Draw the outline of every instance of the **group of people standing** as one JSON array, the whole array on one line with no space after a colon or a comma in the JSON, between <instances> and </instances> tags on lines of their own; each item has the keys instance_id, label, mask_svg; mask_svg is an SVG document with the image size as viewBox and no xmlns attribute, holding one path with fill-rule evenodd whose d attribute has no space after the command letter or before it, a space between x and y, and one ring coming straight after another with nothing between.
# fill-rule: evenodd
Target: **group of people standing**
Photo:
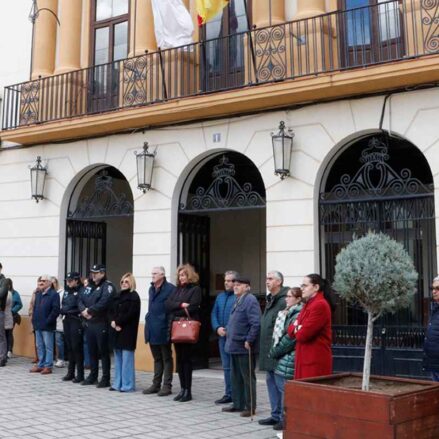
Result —
<instances>
[{"instance_id":1,"label":"group of people standing","mask_svg":"<svg viewBox=\"0 0 439 439\"><path fill-rule=\"evenodd\" d=\"M331 318L333 307L332 293L326 281L316 274L306 276L301 287L290 288L283 285L284 281L283 275L278 271L269 272L266 278L267 294L263 313L255 296L250 293L251 287L249 279L242 277L235 271L225 272L225 291L218 295L212 313L212 326L219 337L219 348L224 371L225 395L214 403L218 404L233 403L221 410L225 412L239 412L242 417L253 416L256 408L256 378L255 374L256 354L259 353L259 369L266 372L266 383L271 409L270 417L258 421L262 425L272 425L275 430L283 430L284 425L283 412L285 381L295 379L332 374L331 332Z\"/></svg>"},{"instance_id":2,"label":"group of people standing","mask_svg":"<svg viewBox=\"0 0 439 439\"><path fill-rule=\"evenodd\" d=\"M136 284L134 276L129 272L122 276L119 291L107 278L105 265L93 265L90 271L90 276L85 285L78 272L69 272L66 277L66 288L59 294L53 286L52 278L48 275L43 275L38 278L38 284L33 296L31 319L35 334L38 362L29 372L45 375L52 374L54 337L58 317L61 316L67 353L69 361L67 373L61 380L86 385L95 385L99 388L108 387L112 390L127 392L135 390L134 354L137 340L137 333L140 315L140 298L135 290ZM85 378L84 369L84 338L86 338L90 360L90 374ZM115 370L113 382L111 383L110 371L111 363L110 354L114 350ZM99 381L99 359L101 363L101 377Z\"/></svg>"},{"instance_id":3,"label":"group of people standing","mask_svg":"<svg viewBox=\"0 0 439 439\"><path fill-rule=\"evenodd\" d=\"M256 364L259 353L259 369L266 372L266 382L271 408L271 416L258 422L263 425L272 425L275 430L283 430L283 406L285 382L290 379L330 374L332 370L331 337L331 317L333 304L329 287L321 277L314 274L306 276L301 287L289 288L285 286L282 272L270 271L266 276L267 295L262 311L256 296L251 293L251 280L234 271L227 271L224 276L225 289L216 298L211 315L211 325L218 337L219 350L224 371L225 393L215 404L231 404L221 409L225 412L239 412L242 417L254 416L256 408ZM57 292L53 286L52 278L47 275L40 276L32 301L32 323L35 334L38 362L29 372L45 375L52 373L54 338L58 317L61 316L68 359L68 370L62 380L85 385L95 385L100 388L109 387L110 391L130 392L135 390L134 354L136 347L141 305L134 277L130 272L121 277L119 290L107 279L105 265L93 265L85 286L78 272L67 273L65 290ZM172 394L173 367L171 330L173 321L186 317L199 321L202 298L198 275L191 264L182 264L177 269L176 286L167 280L164 267L152 268L148 311L145 317L145 342L149 344L154 362L154 373L152 383L143 393L164 396ZM176 343L174 344L180 390L173 399L178 403L192 400L193 343ZM85 378L83 347L85 337L87 341L90 358L90 373ZM112 382L110 376L110 350L114 352L115 373ZM99 359L101 363L101 376L99 381Z\"/></svg>"}]
</instances>

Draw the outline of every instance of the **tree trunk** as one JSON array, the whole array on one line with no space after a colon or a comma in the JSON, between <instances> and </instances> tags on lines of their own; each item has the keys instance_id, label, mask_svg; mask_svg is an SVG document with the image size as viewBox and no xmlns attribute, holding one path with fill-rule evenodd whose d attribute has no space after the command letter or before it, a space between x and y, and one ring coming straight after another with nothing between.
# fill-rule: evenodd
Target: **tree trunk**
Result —
<instances>
[{"instance_id":1,"label":"tree trunk","mask_svg":"<svg viewBox=\"0 0 439 439\"><path fill-rule=\"evenodd\" d=\"M368 311L368 319L366 340L364 360L363 371L362 391L369 391L370 374L372 355L372 351L373 331L374 321L372 312Z\"/></svg>"}]
</instances>

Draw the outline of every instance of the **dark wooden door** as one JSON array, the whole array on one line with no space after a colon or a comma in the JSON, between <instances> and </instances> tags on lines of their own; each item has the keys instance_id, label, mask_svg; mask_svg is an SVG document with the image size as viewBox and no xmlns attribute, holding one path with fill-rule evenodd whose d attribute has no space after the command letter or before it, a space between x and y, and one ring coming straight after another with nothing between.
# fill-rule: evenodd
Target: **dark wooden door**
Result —
<instances>
[{"instance_id":1,"label":"dark wooden door","mask_svg":"<svg viewBox=\"0 0 439 439\"><path fill-rule=\"evenodd\" d=\"M180 214L179 219L178 264L185 263L189 263L194 266L200 277L200 286L202 291L201 318L201 330L199 342L195 345L194 368L207 368L209 355L209 338L211 330L210 323L210 319L211 307L209 299L210 261L210 218L206 216L193 215L187 214Z\"/></svg>"},{"instance_id":2,"label":"dark wooden door","mask_svg":"<svg viewBox=\"0 0 439 439\"><path fill-rule=\"evenodd\" d=\"M386 62L402 58L404 54L403 21L399 7L401 0L339 0L338 25L340 29L340 64L342 68L347 68Z\"/></svg>"}]
</instances>

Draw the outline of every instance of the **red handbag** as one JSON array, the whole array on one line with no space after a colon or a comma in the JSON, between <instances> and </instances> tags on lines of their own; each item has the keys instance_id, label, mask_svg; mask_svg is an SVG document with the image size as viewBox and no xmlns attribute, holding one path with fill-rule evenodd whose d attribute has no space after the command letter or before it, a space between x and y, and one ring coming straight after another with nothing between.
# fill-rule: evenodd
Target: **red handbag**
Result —
<instances>
[{"instance_id":1,"label":"red handbag","mask_svg":"<svg viewBox=\"0 0 439 439\"><path fill-rule=\"evenodd\" d=\"M198 343L201 324L198 320L192 320L186 307L185 310L187 317L183 317L179 319L172 322L171 335L171 342L176 343L184 343L193 344Z\"/></svg>"}]
</instances>

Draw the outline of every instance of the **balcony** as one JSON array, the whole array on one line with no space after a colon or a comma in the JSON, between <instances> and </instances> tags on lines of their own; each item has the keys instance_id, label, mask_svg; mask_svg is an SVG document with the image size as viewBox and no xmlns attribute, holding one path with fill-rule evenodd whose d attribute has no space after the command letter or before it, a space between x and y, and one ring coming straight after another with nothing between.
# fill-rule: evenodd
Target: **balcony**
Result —
<instances>
[{"instance_id":1,"label":"balcony","mask_svg":"<svg viewBox=\"0 0 439 439\"><path fill-rule=\"evenodd\" d=\"M385 90L439 80L438 58L434 55L439 53L439 7L436 2L416 0L393 0L366 7L330 13L311 18L286 23L152 53L6 87L4 95L2 125L2 139L25 143L64 139L134 128L278 107L298 103Z\"/></svg>"}]
</instances>

